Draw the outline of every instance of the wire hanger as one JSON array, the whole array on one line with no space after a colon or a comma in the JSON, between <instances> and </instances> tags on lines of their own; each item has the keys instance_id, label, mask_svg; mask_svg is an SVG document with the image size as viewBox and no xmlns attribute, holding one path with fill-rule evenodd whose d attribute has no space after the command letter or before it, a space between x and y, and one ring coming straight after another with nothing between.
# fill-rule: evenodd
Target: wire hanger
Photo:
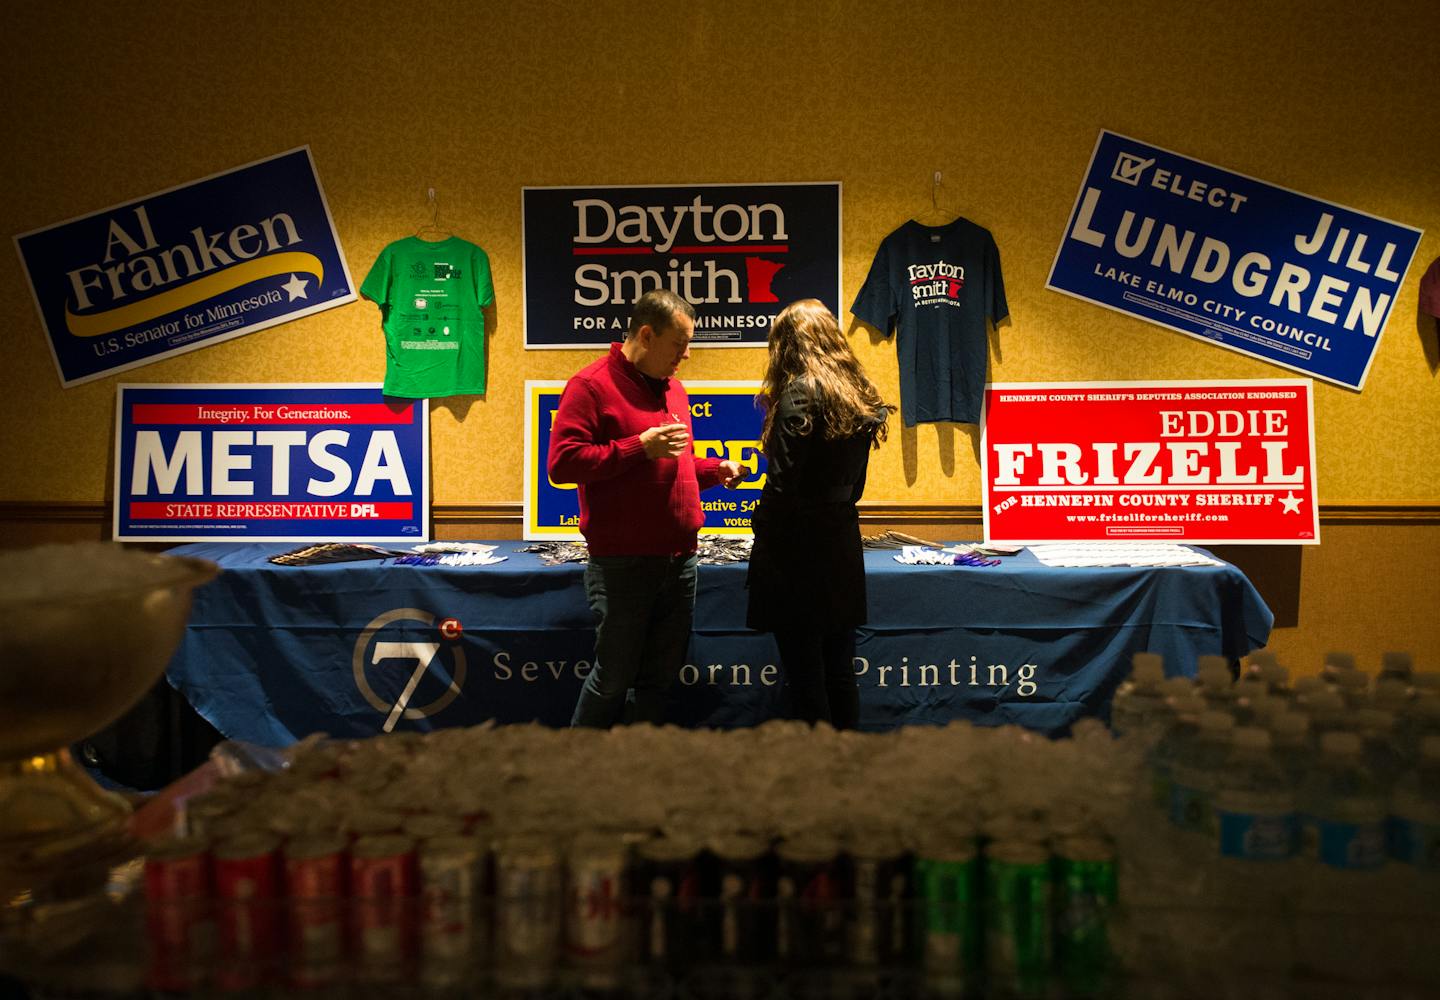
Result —
<instances>
[{"instance_id":1,"label":"wire hanger","mask_svg":"<svg viewBox=\"0 0 1440 1000\"><path fill-rule=\"evenodd\" d=\"M435 187L427 187L427 204L431 209L431 218L429 222L421 226L415 233L416 237L436 242L448 238L452 235L448 230L441 227L439 223L439 202Z\"/></svg>"},{"instance_id":2,"label":"wire hanger","mask_svg":"<svg viewBox=\"0 0 1440 1000\"><path fill-rule=\"evenodd\" d=\"M941 206L940 191L942 187L943 176L941 170L935 170L932 176L931 207L915 216L915 221L923 225L932 226L944 225L958 218L958 213Z\"/></svg>"}]
</instances>

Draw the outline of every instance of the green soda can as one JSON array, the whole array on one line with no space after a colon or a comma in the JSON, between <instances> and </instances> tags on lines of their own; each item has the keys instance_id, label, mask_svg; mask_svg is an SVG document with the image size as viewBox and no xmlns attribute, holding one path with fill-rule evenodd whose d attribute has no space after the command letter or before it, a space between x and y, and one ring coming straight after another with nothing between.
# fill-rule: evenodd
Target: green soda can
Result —
<instances>
[{"instance_id":1,"label":"green soda can","mask_svg":"<svg viewBox=\"0 0 1440 1000\"><path fill-rule=\"evenodd\" d=\"M982 939L979 906L979 863L973 837L957 841L933 837L917 846L914 874L919 911L919 940L923 949L923 963L928 983L934 992L943 995L960 995L977 979Z\"/></svg>"},{"instance_id":2,"label":"green soda can","mask_svg":"<svg viewBox=\"0 0 1440 1000\"><path fill-rule=\"evenodd\" d=\"M1038 1000L1047 996L1051 977L1052 949L1051 879L1049 851L1042 845L1026 841L1005 840L992 842L986 849L986 887L985 910L987 996L1010 997Z\"/></svg>"},{"instance_id":3,"label":"green soda can","mask_svg":"<svg viewBox=\"0 0 1440 1000\"><path fill-rule=\"evenodd\" d=\"M1109 919L1118 901L1117 867L1113 849L1109 843L1099 837L1075 837L1060 841L1055 847L1056 925L1056 954L1067 997L1094 997L1106 995L1112 984L1113 959L1108 936Z\"/></svg>"}]
</instances>

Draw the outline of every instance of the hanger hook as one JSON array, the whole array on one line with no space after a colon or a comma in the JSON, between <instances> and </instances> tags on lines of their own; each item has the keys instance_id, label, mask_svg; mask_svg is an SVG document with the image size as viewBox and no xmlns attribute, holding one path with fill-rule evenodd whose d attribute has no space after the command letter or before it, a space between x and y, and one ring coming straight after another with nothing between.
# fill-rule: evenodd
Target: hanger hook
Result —
<instances>
[{"instance_id":1,"label":"hanger hook","mask_svg":"<svg viewBox=\"0 0 1440 1000\"><path fill-rule=\"evenodd\" d=\"M938 210L938 190L941 184L942 178L942 172L938 170L933 172L932 185L932 207Z\"/></svg>"}]
</instances>

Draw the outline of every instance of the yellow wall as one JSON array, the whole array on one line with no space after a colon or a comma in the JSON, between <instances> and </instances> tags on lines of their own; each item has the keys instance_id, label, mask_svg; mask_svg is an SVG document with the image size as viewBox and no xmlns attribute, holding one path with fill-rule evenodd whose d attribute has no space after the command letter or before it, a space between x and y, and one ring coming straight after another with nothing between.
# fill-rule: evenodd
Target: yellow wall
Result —
<instances>
[{"instance_id":1,"label":"yellow wall","mask_svg":"<svg viewBox=\"0 0 1440 1000\"><path fill-rule=\"evenodd\" d=\"M995 380L1285 377L1289 372L1045 290L1044 282L1099 128L1105 127L1275 183L1425 229L1415 268L1398 301L1362 394L1316 383L1318 478L1322 503L1440 503L1440 349L1417 315L1418 272L1440 252L1440 59L1432 1L1384 2L1359 10L1344 2L896 3L871 0L614 2L46 4L8 6L0 137L8 145L0 224L15 234L309 143L356 281L382 246L426 221L425 188L440 191L443 223L491 252L499 306L488 396L433 405L433 498L438 505L514 501L521 496L522 381L566 377L593 353L521 350L520 188L525 185L842 180L845 302L848 306L882 236L929 205L931 172L944 171L943 205L991 229L1000 245L1013 319L991 350ZM116 380L170 382L380 380L385 362L377 309L365 301L86 385L61 390L16 257L0 269L0 322L7 359L0 402L0 501L105 500ZM927 425L894 436L873 462L867 501L978 503L974 428ZM689 379L758 377L761 351L698 351L682 374ZM898 397L893 345L855 332L856 349L889 398Z\"/></svg>"}]
</instances>

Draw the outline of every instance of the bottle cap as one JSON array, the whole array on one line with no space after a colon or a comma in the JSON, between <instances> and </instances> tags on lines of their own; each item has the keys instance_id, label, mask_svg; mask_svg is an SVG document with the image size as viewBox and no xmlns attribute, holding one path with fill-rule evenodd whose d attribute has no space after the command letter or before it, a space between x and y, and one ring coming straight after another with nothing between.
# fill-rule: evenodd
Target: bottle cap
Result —
<instances>
[{"instance_id":1,"label":"bottle cap","mask_svg":"<svg viewBox=\"0 0 1440 1000\"><path fill-rule=\"evenodd\" d=\"M1323 666L1329 671L1352 670L1356 669L1355 657L1352 653L1339 651L1332 651L1325 654L1323 660Z\"/></svg>"},{"instance_id":2,"label":"bottle cap","mask_svg":"<svg viewBox=\"0 0 1440 1000\"><path fill-rule=\"evenodd\" d=\"M1255 651L1250 654L1249 661L1250 666L1258 670L1262 670L1269 666L1278 665L1278 660L1276 654L1270 651L1261 649Z\"/></svg>"},{"instance_id":3,"label":"bottle cap","mask_svg":"<svg viewBox=\"0 0 1440 1000\"><path fill-rule=\"evenodd\" d=\"M1413 658L1409 652L1397 651L1388 651L1383 653L1381 658L1382 666L1382 674L1406 677L1410 676L1413 671Z\"/></svg>"},{"instance_id":4,"label":"bottle cap","mask_svg":"<svg viewBox=\"0 0 1440 1000\"><path fill-rule=\"evenodd\" d=\"M1166 696L1187 696L1194 693L1195 688L1193 679L1186 677L1173 677L1165 680L1162 685L1162 690Z\"/></svg>"},{"instance_id":5,"label":"bottle cap","mask_svg":"<svg viewBox=\"0 0 1440 1000\"><path fill-rule=\"evenodd\" d=\"M1233 740L1236 747L1251 750L1268 750L1271 745L1271 736L1269 732L1259 727L1240 727L1234 730Z\"/></svg>"},{"instance_id":6,"label":"bottle cap","mask_svg":"<svg viewBox=\"0 0 1440 1000\"><path fill-rule=\"evenodd\" d=\"M1343 732L1333 732L1322 735L1321 746L1322 753L1329 755L1350 756L1358 756L1361 750L1361 742L1358 734Z\"/></svg>"}]
</instances>

